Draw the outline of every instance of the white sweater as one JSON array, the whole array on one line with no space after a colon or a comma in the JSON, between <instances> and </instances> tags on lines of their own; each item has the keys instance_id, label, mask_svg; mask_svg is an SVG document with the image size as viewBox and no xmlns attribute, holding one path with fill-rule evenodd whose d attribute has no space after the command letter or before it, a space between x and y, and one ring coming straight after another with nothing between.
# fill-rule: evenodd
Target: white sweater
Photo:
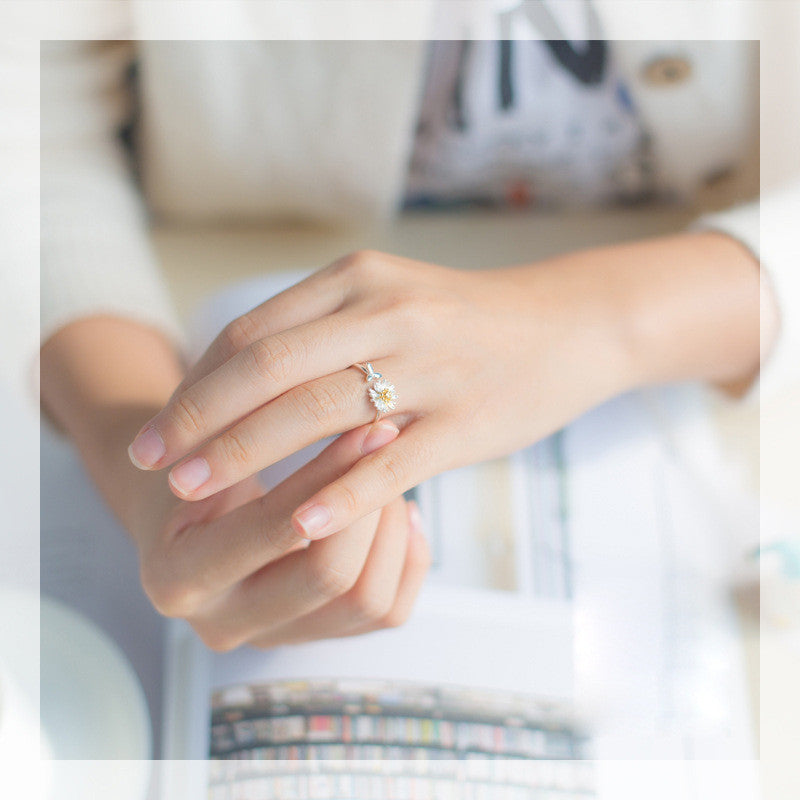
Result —
<instances>
[{"instance_id":1,"label":"white sweater","mask_svg":"<svg viewBox=\"0 0 800 800\"><path fill-rule=\"evenodd\" d=\"M41 224L42 340L75 317L110 312L141 320L178 336L178 328L149 244L145 209L168 219L264 218L287 214L348 221L384 218L398 210L417 111L425 43L420 41L313 41L337 31L343 37L391 38L395 36L489 38L526 35L524 13L498 18L494 2L449 2L445 16L428 0L409 3L386 2L372 13L358 0L297 3L288 18L280 3L244 1L199 6L187 20L173 1L128 0L109 5L108 19L92 19L94 41L43 42L41 71L42 153ZM685 41L657 5L598 1L606 37L624 39L638 14L637 34L649 25L658 41L617 41L614 50L646 126L653 133L658 185L689 200L710 176L743 164L757 124L754 48L748 43ZM781 312L782 334L762 373L762 384L779 386L798 373L800 346L799 240L800 187L790 176L800 174L800 157L792 137L776 138L769 149L770 165L762 165L762 179L788 187L765 203L763 248L759 241L759 208L752 204L701 219L698 224L726 230L759 256L775 290ZM762 114L800 119L800 58L794 45L773 63L762 52ZM116 131L128 116L133 98L124 78L135 54L139 57L144 199L130 172ZM698 0L682 8L693 39L714 38L722 21ZM756 36L775 20L761 18L755 6L742 3L738 30L725 7L725 24L731 36ZM269 38L287 35L308 41L174 42L130 41L156 32L160 38ZM800 13L785 10L779 27L790 43L800 38ZM681 79L670 83L669 64L675 58L687 69Z\"/></svg>"}]
</instances>

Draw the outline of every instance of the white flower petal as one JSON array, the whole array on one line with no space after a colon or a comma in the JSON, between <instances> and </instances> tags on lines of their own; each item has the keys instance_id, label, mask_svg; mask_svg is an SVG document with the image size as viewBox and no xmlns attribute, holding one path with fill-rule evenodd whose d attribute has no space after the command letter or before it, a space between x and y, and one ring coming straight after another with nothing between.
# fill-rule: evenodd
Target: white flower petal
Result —
<instances>
[{"instance_id":1,"label":"white flower petal","mask_svg":"<svg viewBox=\"0 0 800 800\"><path fill-rule=\"evenodd\" d=\"M398 396L394 386L385 379L377 380L369 389L368 392L369 397L376 409L382 414L395 409Z\"/></svg>"}]
</instances>

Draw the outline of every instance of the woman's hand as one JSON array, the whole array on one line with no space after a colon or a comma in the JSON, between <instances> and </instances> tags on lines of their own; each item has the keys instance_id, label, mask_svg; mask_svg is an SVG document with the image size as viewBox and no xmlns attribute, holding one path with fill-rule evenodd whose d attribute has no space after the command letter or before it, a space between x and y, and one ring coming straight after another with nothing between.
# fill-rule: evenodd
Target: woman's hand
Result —
<instances>
[{"instance_id":1,"label":"woman's hand","mask_svg":"<svg viewBox=\"0 0 800 800\"><path fill-rule=\"evenodd\" d=\"M157 609L166 615L188 619L209 646L223 651L246 642L261 647L358 633L402 623L410 612L431 560L415 505L398 499L327 540L310 544L296 533L289 522L292 510L304 498L340 476L359 459L396 439L399 430L389 421L363 426L337 439L315 459L266 495L254 477L193 504L174 498L162 473L136 471L124 451L134 432L165 403L182 372L174 351L158 332L128 320L100 316L77 321L57 332L42 348L42 394L45 407L76 444L95 483L138 547L143 587Z\"/></svg>"},{"instance_id":2,"label":"woman's hand","mask_svg":"<svg viewBox=\"0 0 800 800\"><path fill-rule=\"evenodd\" d=\"M159 491L168 494L163 487L150 487L142 498L143 510L132 532L139 548L142 586L159 613L188 620L206 644L216 651L226 651L244 644L263 647L363 633L402 624L409 615L431 560L416 505L398 498L326 540L310 543L297 535L290 523L291 510L310 492L336 478L363 455L397 437L397 428L383 421L373 426L364 426L339 437L323 453L266 495L255 480L244 481L196 504L183 501L159 502Z\"/></svg>"},{"instance_id":3,"label":"woman's hand","mask_svg":"<svg viewBox=\"0 0 800 800\"><path fill-rule=\"evenodd\" d=\"M297 533L314 540L349 526L429 476L449 468L507 453L545 436L599 402L639 384L687 377L726 381L751 375L758 365L758 274L751 257L733 241L718 234L692 234L568 255L528 266L470 273L367 251L345 257L229 324L187 376L164 408L142 429L129 450L133 463L146 470L173 466L169 476L174 493L188 501L208 498L318 439L365 424L376 414L368 399L364 374L351 365L367 361L397 387L399 402L391 417L402 429L398 440L354 463L349 470L299 502L291 521Z\"/></svg>"},{"instance_id":4,"label":"woman's hand","mask_svg":"<svg viewBox=\"0 0 800 800\"><path fill-rule=\"evenodd\" d=\"M402 624L410 613L431 559L415 505L398 498L325 541L310 543L300 538L289 523L292 510L305 494L337 477L360 457L397 436L397 429L388 422L374 427L365 426L340 437L319 456L266 495L246 481L198 504L179 503L154 535L139 537L150 544L141 549L142 584L157 609L166 615L187 618L207 645L216 650L229 650L247 642L260 648L361 633Z\"/></svg>"}]
</instances>

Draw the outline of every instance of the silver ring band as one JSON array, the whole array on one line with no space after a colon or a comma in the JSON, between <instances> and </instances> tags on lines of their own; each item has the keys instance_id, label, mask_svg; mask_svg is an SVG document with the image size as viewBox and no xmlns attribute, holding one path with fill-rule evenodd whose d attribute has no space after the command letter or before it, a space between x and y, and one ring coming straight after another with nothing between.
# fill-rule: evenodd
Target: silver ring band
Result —
<instances>
[{"instance_id":1,"label":"silver ring band","mask_svg":"<svg viewBox=\"0 0 800 800\"><path fill-rule=\"evenodd\" d=\"M376 372L370 362L353 364L364 373L368 388L368 396L376 411L375 422L379 419L381 415L395 410L397 406L398 395L394 385L384 378L381 373Z\"/></svg>"}]
</instances>

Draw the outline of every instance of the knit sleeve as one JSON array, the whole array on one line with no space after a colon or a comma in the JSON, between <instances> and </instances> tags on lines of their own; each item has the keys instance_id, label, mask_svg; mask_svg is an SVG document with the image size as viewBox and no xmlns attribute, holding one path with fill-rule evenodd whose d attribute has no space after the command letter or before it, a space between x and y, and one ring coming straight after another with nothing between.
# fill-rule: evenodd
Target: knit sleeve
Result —
<instances>
[{"instance_id":1,"label":"knit sleeve","mask_svg":"<svg viewBox=\"0 0 800 800\"><path fill-rule=\"evenodd\" d=\"M130 169L119 131L130 115L131 99L124 80L134 58L134 42L95 41L53 41L41 43L41 342L64 325L78 318L103 314L123 316L160 329L173 341L181 342L180 328L150 244L145 209Z\"/></svg>"},{"instance_id":2,"label":"knit sleeve","mask_svg":"<svg viewBox=\"0 0 800 800\"><path fill-rule=\"evenodd\" d=\"M779 330L775 341L767 352L762 353L762 365L758 383L749 393L751 397L759 394L764 398L774 396L788 385L800 380L800 233L797 228L800 217L800 184L795 184L755 202L701 217L692 227L697 230L717 230L728 234L746 246L760 262L762 274L762 292L772 295L767 300L777 306ZM762 320L765 303L762 296Z\"/></svg>"}]
</instances>

